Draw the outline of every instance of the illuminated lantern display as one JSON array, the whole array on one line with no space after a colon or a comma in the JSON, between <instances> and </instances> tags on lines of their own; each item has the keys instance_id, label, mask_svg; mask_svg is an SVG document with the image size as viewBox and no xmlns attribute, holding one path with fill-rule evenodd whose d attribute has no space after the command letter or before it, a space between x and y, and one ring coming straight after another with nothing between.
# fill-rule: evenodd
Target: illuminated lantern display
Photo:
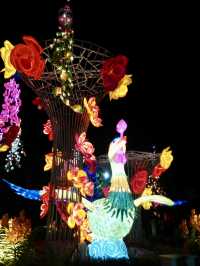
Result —
<instances>
[{"instance_id":1,"label":"illuminated lantern display","mask_svg":"<svg viewBox=\"0 0 200 266\"><path fill-rule=\"evenodd\" d=\"M63 222L60 213L64 213L66 209L66 190L72 189L73 193L67 193L67 195L72 195L76 194L76 197L68 198L67 202L81 202L81 195L93 195L93 183L89 181L82 186L80 191L76 182L72 185L66 177L68 171L82 165L83 161L89 166L89 172L94 172L96 168L96 163L94 156L88 157L75 149L76 137L87 131L90 121L94 127L102 126L102 120L100 117L100 110L98 103L106 94L113 93L112 98L117 99L126 95L128 90L127 87L131 82L131 76L126 74L126 68L128 63L128 59L122 55L111 57L108 51L91 43L74 40L74 32L72 28L73 21L70 3L68 3L58 11L58 32L53 40L46 41L42 46L34 37L26 35L22 36L22 41L18 44L12 44L7 40L5 41L0 54L5 67L1 70L4 72L4 78L8 79L17 73L24 82L36 93L36 97L33 102L40 110L44 110L48 116L47 123L44 124L43 131L53 143L52 152L47 153L45 157L46 164L43 169L46 171L51 170L51 177L49 194L47 236L47 240L68 240L75 243L74 232L63 226ZM0 147L0 152L8 152L10 145L15 157L9 155L6 167L11 167L10 162L13 157L17 166L20 157L19 140L15 138L9 143L3 143ZM0 139L2 136L1 131L4 130L4 121L0 122ZM111 75L109 71L120 69L122 70ZM111 87L108 83L109 78L113 81ZM59 204L57 204L57 196L59 195ZM59 191L58 195L54 192Z\"/></svg>"},{"instance_id":2,"label":"illuminated lantern display","mask_svg":"<svg viewBox=\"0 0 200 266\"><path fill-rule=\"evenodd\" d=\"M10 172L10 171L14 170L15 166L21 167L21 157L24 153L20 137L21 137L21 120L19 117L19 113L21 105L20 93L21 93L19 84L13 78L8 81L4 83L5 90L3 94L4 100L2 105L2 109L0 115L0 152L4 152L8 151L6 158L5 168L6 172ZM5 75L8 79L7 72L9 70L9 77L17 71L14 71L14 73L9 60L9 56L12 49L7 51L10 46L9 42L5 42L6 49L5 47L0 49L2 58L4 59L5 69ZM6 55L6 57L3 56Z\"/></svg>"},{"instance_id":3,"label":"illuminated lantern display","mask_svg":"<svg viewBox=\"0 0 200 266\"><path fill-rule=\"evenodd\" d=\"M0 217L0 264L3 265L8 265L15 264L21 255L21 250L23 250L23 245L27 243L26 242L31 232L31 221L25 215L24 211L23 210L19 213L19 217L9 218L9 217L7 213Z\"/></svg>"},{"instance_id":4,"label":"illuminated lantern display","mask_svg":"<svg viewBox=\"0 0 200 266\"><path fill-rule=\"evenodd\" d=\"M21 43L15 45L6 40L1 50L1 57L5 66L2 70L6 79L17 73L27 86L35 92L36 96L33 102L39 110L43 109L48 114L48 119L43 127L43 131L53 143L51 152L45 154L45 162L44 171L51 170L50 183L41 190L33 190L25 189L3 180L17 194L29 199L42 201L40 217L48 214L47 225L47 241L55 241L55 248L58 241L67 241L74 250L78 242L89 241L89 256L95 260L109 260L128 259L128 252L123 239L130 231L134 224L136 208L142 206L147 209L153 201L160 204L173 205L173 201L161 195L155 194L153 190L148 193L148 176L144 169L136 169L141 172L134 173L134 178L130 187L125 170L127 162L126 146L127 140L124 135L127 125L123 119L118 122L116 129L120 136L110 143L108 151L108 158L111 172L104 175L105 180L110 178L110 185L103 188L103 197L99 199L94 199L95 185L91 176L96 174L98 167L93 145L86 138L86 133L90 122L94 127L100 127L103 123L100 117L100 109L98 105L105 95L109 96L110 100L116 100L126 96L128 92L128 87L132 82L131 75L126 74L128 59L124 54L111 57L108 51L91 43L74 40L74 32L72 28L72 13L70 4L66 4L59 12L58 22L59 26L55 39L47 41L42 45L32 36L23 35ZM7 161L7 168L11 168L11 161L15 158L15 164L19 166L19 160L21 149L19 138L21 133L20 120L17 116L21 102L14 94L19 95L18 86L12 78L5 85L10 97L15 100L14 112L7 114L9 110L5 104L7 110L2 110L0 117L0 152L7 152L10 148ZM173 157L168 148L161 155L159 164L152 175L152 179L169 167ZM7 119L16 120L7 127ZM137 194L138 198L134 199L134 194Z\"/></svg>"},{"instance_id":5,"label":"illuminated lantern display","mask_svg":"<svg viewBox=\"0 0 200 266\"><path fill-rule=\"evenodd\" d=\"M112 141L109 146L108 155L111 171L110 186L105 188L107 191L105 196L92 202L85 197L93 195L94 185L88 178L87 173L77 167L72 168L66 172L66 178L74 188L73 192L68 186L59 188L51 185L43 187L43 190L29 190L15 185L3 179L6 184L19 195L29 199L42 201L41 210L41 218L47 213L49 208L49 199L52 193L56 195L54 200L58 212L62 220L71 231L78 227L80 231L80 243L86 240L92 243L88 245L89 255L93 260L114 260L129 259L127 249L125 244L123 238L128 235L131 229L134 225L137 207L141 206L146 209L149 209L153 203L172 206L176 203L166 197L158 194L154 194L152 189L148 187L147 176L147 172L143 170L139 172L134 178L142 180L142 186L136 185L143 188L138 191L141 195L135 199L128 182L125 170L125 166L127 162L126 146L127 140L124 135L127 125L124 120L120 120L116 127L116 129L120 136ZM85 132L76 137L76 148L83 156L83 160L87 163L86 158L95 161L94 151L94 147L86 138ZM76 190L82 195L82 203L77 203ZM104 177L109 178L109 173L105 171ZM62 209L63 203L63 199L65 203L65 210ZM70 198L71 200L66 203Z\"/></svg>"},{"instance_id":6,"label":"illuminated lantern display","mask_svg":"<svg viewBox=\"0 0 200 266\"><path fill-rule=\"evenodd\" d=\"M133 195L129 187L125 170L125 164L127 163L126 152L126 137L122 135L128 125L122 119L117 125L117 130L120 134L120 138L115 138L110 144L108 152L108 158L110 163L112 174L110 188L108 195L108 197L96 200L92 203L83 198L83 203L88 209L88 215L89 227L92 233L92 242L89 246L89 254L92 259L97 260L109 260L128 259L128 253L123 239L130 231L134 223L136 207L149 202L156 202L167 205L174 205L173 201L161 195L145 195L140 197L135 200L133 199Z\"/></svg>"}]
</instances>

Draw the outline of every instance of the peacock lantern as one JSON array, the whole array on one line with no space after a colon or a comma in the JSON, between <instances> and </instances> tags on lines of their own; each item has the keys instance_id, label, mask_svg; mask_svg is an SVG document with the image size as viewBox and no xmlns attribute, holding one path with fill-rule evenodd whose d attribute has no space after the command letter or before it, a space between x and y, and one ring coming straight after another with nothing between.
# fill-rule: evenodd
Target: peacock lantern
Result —
<instances>
[{"instance_id":1,"label":"peacock lantern","mask_svg":"<svg viewBox=\"0 0 200 266\"><path fill-rule=\"evenodd\" d=\"M88 210L87 214L89 223L89 226L92 233L92 242L89 246L89 255L94 259L128 259L128 254L126 246L123 239L130 231L134 223L135 217L135 212L136 208L145 203L150 202L154 202L171 206L175 203L167 197L160 195L143 195L134 200L127 178L125 170L125 165L127 161L126 154L127 137L123 134L127 127L125 120L120 120L117 125L116 129L120 136L112 140L109 146L108 152L108 156L112 172L110 190L107 198L96 199L93 203L84 198L81 199L84 205Z\"/></svg>"}]
</instances>

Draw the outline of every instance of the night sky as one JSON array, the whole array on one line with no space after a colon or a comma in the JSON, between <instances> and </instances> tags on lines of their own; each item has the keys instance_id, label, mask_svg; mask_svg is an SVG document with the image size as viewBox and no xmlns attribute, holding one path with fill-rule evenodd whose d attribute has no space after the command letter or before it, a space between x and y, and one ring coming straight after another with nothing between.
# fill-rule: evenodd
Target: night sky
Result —
<instances>
[{"instance_id":1,"label":"night sky","mask_svg":"<svg viewBox=\"0 0 200 266\"><path fill-rule=\"evenodd\" d=\"M152 152L155 145L157 152L161 152L164 147L171 146L175 158L171 167L163 177L163 182L172 197L198 202L197 173L193 163L195 138L193 134L195 127L192 122L192 109L188 107L190 97L188 92L184 93L183 84L187 77L188 71L181 71L191 55L184 40L189 38L193 40L185 26L186 20L179 7L171 4L156 3L145 1L84 0L72 1L73 7L75 38L93 42L111 51L113 55L122 54L126 55L129 59L128 73L133 74L133 83L129 88L128 96L121 100L110 102L108 97L100 104L104 127L98 129L90 127L88 133L89 139L95 144L96 155L105 154L111 139L116 136L115 127L118 120L122 118L128 122L127 134L128 138L127 150L140 150ZM0 25L1 25L0 35L1 47L5 39L10 40L13 44L21 42L21 38L24 34L33 36L42 44L45 39L53 38L57 28L57 11L66 2L62 0L36 0L23 2L17 1L12 3L6 2L1 7ZM17 170L11 174L7 174L1 170L1 176L17 184L31 188L38 188L47 183L50 175L43 172L44 161L43 154L51 150L47 139L41 132L42 124L46 119L45 114L38 111L31 103L34 95L30 89L22 84L22 97L23 105L21 113L24 145L27 156L24 161L22 169ZM0 184L1 210L0 214L6 211L12 212L12 203L17 209L26 204L30 207L32 203L27 203ZM3 79L1 78L1 88Z\"/></svg>"}]
</instances>

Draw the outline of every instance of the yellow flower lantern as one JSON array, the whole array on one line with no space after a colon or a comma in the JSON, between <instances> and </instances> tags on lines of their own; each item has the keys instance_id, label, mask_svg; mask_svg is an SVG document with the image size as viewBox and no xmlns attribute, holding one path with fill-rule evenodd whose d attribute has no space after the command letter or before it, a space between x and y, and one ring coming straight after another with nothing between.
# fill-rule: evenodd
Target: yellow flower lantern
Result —
<instances>
[{"instance_id":1,"label":"yellow flower lantern","mask_svg":"<svg viewBox=\"0 0 200 266\"><path fill-rule=\"evenodd\" d=\"M4 78L7 79L11 77L16 73L16 69L14 67L11 63L10 60L10 56L11 52L14 47L7 39L5 42L4 40L4 47L0 48L0 53L5 66L1 71L2 73L4 70Z\"/></svg>"},{"instance_id":2,"label":"yellow flower lantern","mask_svg":"<svg viewBox=\"0 0 200 266\"><path fill-rule=\"evenodd\" d=\"M172 160L173 162L173 158L172 151L171 152L170 147L168 147L164 149L161 154L160 159L160 164L164 169L168 169L170 167Z\"/></svg>"}]
</instances>

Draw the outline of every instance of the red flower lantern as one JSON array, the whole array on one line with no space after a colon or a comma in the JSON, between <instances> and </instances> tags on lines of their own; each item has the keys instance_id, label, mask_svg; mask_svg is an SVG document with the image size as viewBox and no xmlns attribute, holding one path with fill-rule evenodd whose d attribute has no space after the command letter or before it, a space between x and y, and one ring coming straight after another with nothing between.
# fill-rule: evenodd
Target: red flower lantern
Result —
<instances>
[{"instance_id":1,"label":"red flower lantern","mask_svg":"<svg viewBox=\"0 0 200 266\"><path fill-rule=\"evenodd\" d=\"M14 125L13 125L9 128L8 132L5 133L4 137L4 141L3 141L6 145L11 146L12 143L16 138L20 129L18 126Z\"/></svg>"},{"instance_id":2,"label":"red flower lantern","mask_svg":"<svg viewBox=\"0 0 200 266\"><path fill-rule=\"evenodd\" d=\"M39 80L43 72L44 72L45 62L41 57L41 53L44 52L42 48L34 38L30 36L23 36L23 40L26 44L19 44L14 47L11 52L10 58L11 64L15 67L17 71L24 73L25 75L29 77L33 77L35 80Z\"/></svg>"},{"instance_id":3,"label":"red flower lantern","mask_svg":"<svg viewBox=\"0 0 200 266\"><path fill-rule=\"evenodd\" d=\"M165 170L160 164L157 164L154 168L152 174L152 175L154 178L159 177L164 171L165 173L166 168Z\"/></svg>"},{"instance_id":4,"label":"red flower lantern","mask_svg":"<svg viewBox=\"0 0 200 266\"><path fill-rule=\"evenodd\" d=\"M103 81L104 88L107 93L110 91L113 91L117 86L119 82L124 76L126 72L126 67L128 62L128 58L127 57L122 55L118 55L118 56L105 60L101 69L101 74Z\"/></svg>"},{"instance_id":5,"label":"red flower lantern","mask_svg":"<svg viewBox=\"0 0 200 266\"><path fill-rule=\"evenodd\" d=\"M53 139L53 131L51 123L52 122L48 119L46 123L44 124L43 125L43 133L48 136L49 141L52 141Z\"/></svg>"},{"instance_id":6,"label":"red flower lantern","mask_svg":"<svg viewBox=\"0 0 200 266\"><path fill-rule=\"evenodd\" d=\"M131 188L133 192L133 193L137 194L137 195L142 193L144 191L147 181L148 174L146 170L141 170L137 172L136 172L134 176L132 177L131 182Z\"/></svg>"},{"instance_id":7,"label":"red flower lantern","mask_svg":"<svg viewBox=\"0 0 200 266\"><path fill-rule=\"evenodd\" d=\"M107 186L102 189L102 190L104 197L106 197L107 198L109 194L110 190L110 188L111 187Z\"/></svg>"},{"instance_id":8,"label":"red flower lantern","mask_svg":"<svg viewBox=\"0 0 200 266\"><path fill-rule=\"evenodd\" d=\"M45 106L40 97L37 97L33 99L32 102L33 105L37 106L38 111L39 110L41 110L45 109Z\"/></svg>"}]
</instances>

